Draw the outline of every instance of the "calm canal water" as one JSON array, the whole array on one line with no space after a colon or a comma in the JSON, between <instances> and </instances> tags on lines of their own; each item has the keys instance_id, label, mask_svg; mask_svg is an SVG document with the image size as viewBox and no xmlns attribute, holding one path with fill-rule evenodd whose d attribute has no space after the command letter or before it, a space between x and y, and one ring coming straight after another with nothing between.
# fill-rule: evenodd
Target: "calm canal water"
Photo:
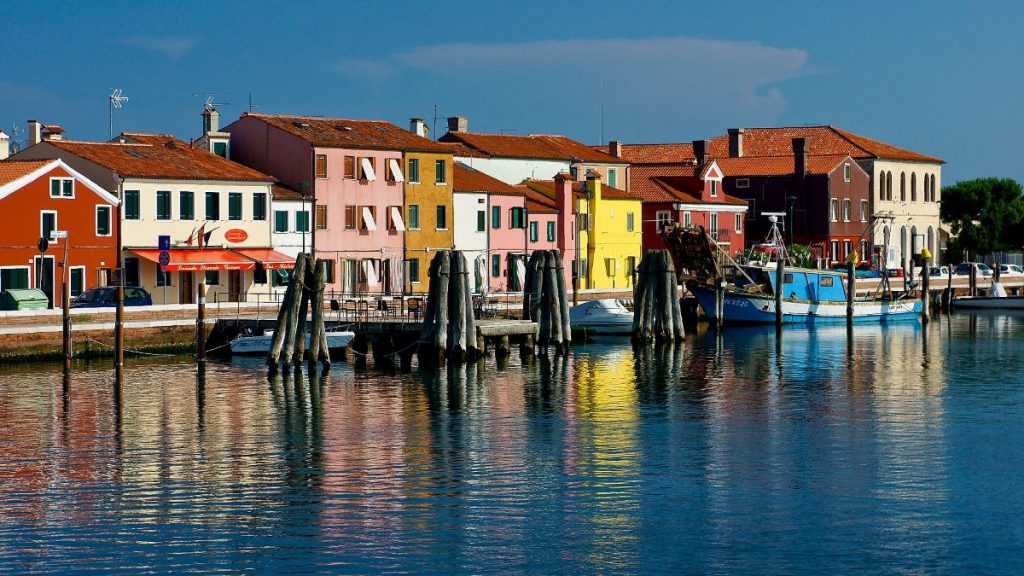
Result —
<instances>
[{"instance_id":1,"label":"calm canal water","mask_svg":"<svg viewBox=\"0 0 1024 576\"><path fill-rule=\"evenodd\" d=\"M133 360L118 400L105 365L81 366L66 386L55 366L0 369L0 573L82 573L96 571L175 573L850 573L1021 573L1024 565L1024 316L978 314L917 326L857 327L851 342L844 328L788 330L780 342L772 329L728 329L721 340L711 331L691 338L683 348L640 352L616 343L577 346L569 359L475 366L406 372L341 364L316 381L267 379L259 360L213 363L200 384L188 359Z\"/></svg>"}]
</instances>

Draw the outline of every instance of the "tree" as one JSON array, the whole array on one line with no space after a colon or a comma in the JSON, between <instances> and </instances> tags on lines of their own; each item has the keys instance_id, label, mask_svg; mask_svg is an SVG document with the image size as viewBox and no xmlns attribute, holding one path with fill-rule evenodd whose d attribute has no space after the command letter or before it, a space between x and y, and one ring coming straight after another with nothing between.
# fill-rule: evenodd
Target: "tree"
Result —
<instances>
[{"instance_id":1,"label":"tree","mask_svg":"<svg viewBox=\"0 0 1024 576\"><path fill-rule=\"evenodd\" d=\"M1019 235L1024 226L1024 199L1021 185L1011 178L981 178L962 182L943 188L940 215L942 220L950 224L951 231L955 238L950 245L949 261L957 261L966 253L973 255L985 255L999 251L1021 248L1024 239Z\"/></svg>"}]
</instances>

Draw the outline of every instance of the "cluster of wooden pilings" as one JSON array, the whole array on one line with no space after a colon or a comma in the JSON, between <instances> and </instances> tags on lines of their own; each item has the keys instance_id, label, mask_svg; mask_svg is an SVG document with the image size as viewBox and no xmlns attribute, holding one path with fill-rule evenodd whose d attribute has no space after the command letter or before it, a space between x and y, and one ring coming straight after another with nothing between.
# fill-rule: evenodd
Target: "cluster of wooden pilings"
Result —
<instances>
[{"instance_id":1,"label":"cluster of wooden pilings","mask_svg":"<svg viewBox=\"0 0 1024 576\"><path fill-rule=\"evenodd\" d=\"M681 342L684 337L684 329L680 301L678 282L672 258L667 250L648 250L642 259L637 269L638 276L634 301L633 340L641 342L656 341L669 342Z\"/></svg>"},{"instance_id":2,"label":"cluster of wooden pilings","mask_svg":"<svg viewBox=\"0 0 1024 576\"><path fill-rule=\"evenodd\" d=\"M546 355L553 348L555 355L567 354L572 338L571 326L563 263L559 250L537 250L531 255L526 268L524 287L523 308L523 319L539 323L537 345L541 355Z\"/></svg>"},{"instance_id":3,"label":"cluster of wooden pilings","mask_svg":"<svg viewBox=\"0 0 1024 576\"><path fill-rule=\"evenodd\" d=\"M267 363L270 374L275 374L280 366L299 366L305 357L307 329L310 336L308 358L311 371L315 369L315 365L318 360L322 362L326 371L330 365L330 357L323 314L324 268L318 265L310 254L300 253L296 259L291 280L288 285L279 312L269 352L267 358ZM311 326L307 326L307 315L311 316Z\"/></svg>"},{"instance_id":4,"label":"cluster of wooden pilings","mask_svg":"<svg viewBox=\"0 0 1024 576\"><path fill-rule=\"evenodd\" d=\"M478 344L471 285L471 275L473 271L462 252L454 250L440 250L432 260L428 272L430 283L420 342L420 359L434 358L440 363L448 357L458 362L475 359L483 352L483 345Z\"/></svg>"}]
</instances>

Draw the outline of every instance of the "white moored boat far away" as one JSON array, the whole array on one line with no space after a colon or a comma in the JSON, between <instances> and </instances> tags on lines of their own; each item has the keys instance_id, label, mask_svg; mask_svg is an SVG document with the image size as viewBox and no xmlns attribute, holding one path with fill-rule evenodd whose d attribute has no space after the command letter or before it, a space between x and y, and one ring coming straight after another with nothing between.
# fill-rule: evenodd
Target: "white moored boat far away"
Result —
<instances>
[{"instance_id":1,"label":"white moored boat far away","mask_svg":"<svg viewBox=\"0 0 1024 576\"><path fill-rule=\"evenodd\" d=\"M629 335L632 330L633 317L632 302L625 299L601 299L581 303L570 309L570 322L573 329L584 330L587 334L608 335Z\"/></svg>"},{"instance_id":2,"label":"white moored boat far away","mask_svg":"<svg viewBox=\"0 0 1024 576\"><path fill-rule=\"evenodd\" d=\"M266 330L262 335L240 336L231 341L230 347L232 354L243 355L260 355L269 353L273 338L273 330ZM334 331L327 333L328 348L333 351L343 349L351 342L355 335L352 331ZM305 350L309 349L311 337L307 335Z\"/></svg>"},{"instance_id":3,"label":"white moored boat far away","mask_svg":"<svg viewBox=\"0 0 1024 576\"><path fill-rule=\"evenodd\" d=\"M1009 296L1000 282L992 281L989 291L989 295L985 296L971 296L955 297L953 301L953 306L958 309L987 309L1024 310L1024 296Z\"/></svg>"}]
</instances>

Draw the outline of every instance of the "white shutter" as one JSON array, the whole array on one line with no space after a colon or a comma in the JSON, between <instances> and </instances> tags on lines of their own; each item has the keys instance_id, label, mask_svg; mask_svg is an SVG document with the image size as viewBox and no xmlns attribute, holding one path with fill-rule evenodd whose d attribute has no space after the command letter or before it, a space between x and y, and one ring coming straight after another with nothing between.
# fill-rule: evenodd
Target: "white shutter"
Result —
<instances>
[{"instance_id":1,"label":"white shutter","mask_svg":"<svg viewBox=\"0 0 1024 576\"><path fill-rule=\"evenodd\" d=\"M392 220L395 226L395 229L399 231L405 231L406 229L399 207L393 206L390 207L391 215Z\"/></svg>"},{"instance_id":2,"label":"white shutter","mask_svg":"<svg viewBox=\"0 0 1024 576\"><path fill-rule=\"evenodd\" d=\"M361 158L361 166L365 175L365 180L370 181L376 181L376 176L374 170L369 158Z\"/></svg>"},{"instance_id":3,"label":"white shutter","mask_svg":"<svg viewBox=\"0 0 1024 576\"><path fill-rule=\"evenodd\" d=\"M369 207L362 207L362 214L364 225L366 229L372 231L376 231L377 229L374 219Z\"/></svg>"},{"instance_id":4,"label":"white shutter","mask_svg":"<svg viewBox=\"0 0 1024 576\"><path fill-rule=\"evenodd\" d=\"M394 181L399 182L404 182L404 177L400 165L397 159L390 159L388 160L394 180Z\"/></svg>"}]
</instances>

